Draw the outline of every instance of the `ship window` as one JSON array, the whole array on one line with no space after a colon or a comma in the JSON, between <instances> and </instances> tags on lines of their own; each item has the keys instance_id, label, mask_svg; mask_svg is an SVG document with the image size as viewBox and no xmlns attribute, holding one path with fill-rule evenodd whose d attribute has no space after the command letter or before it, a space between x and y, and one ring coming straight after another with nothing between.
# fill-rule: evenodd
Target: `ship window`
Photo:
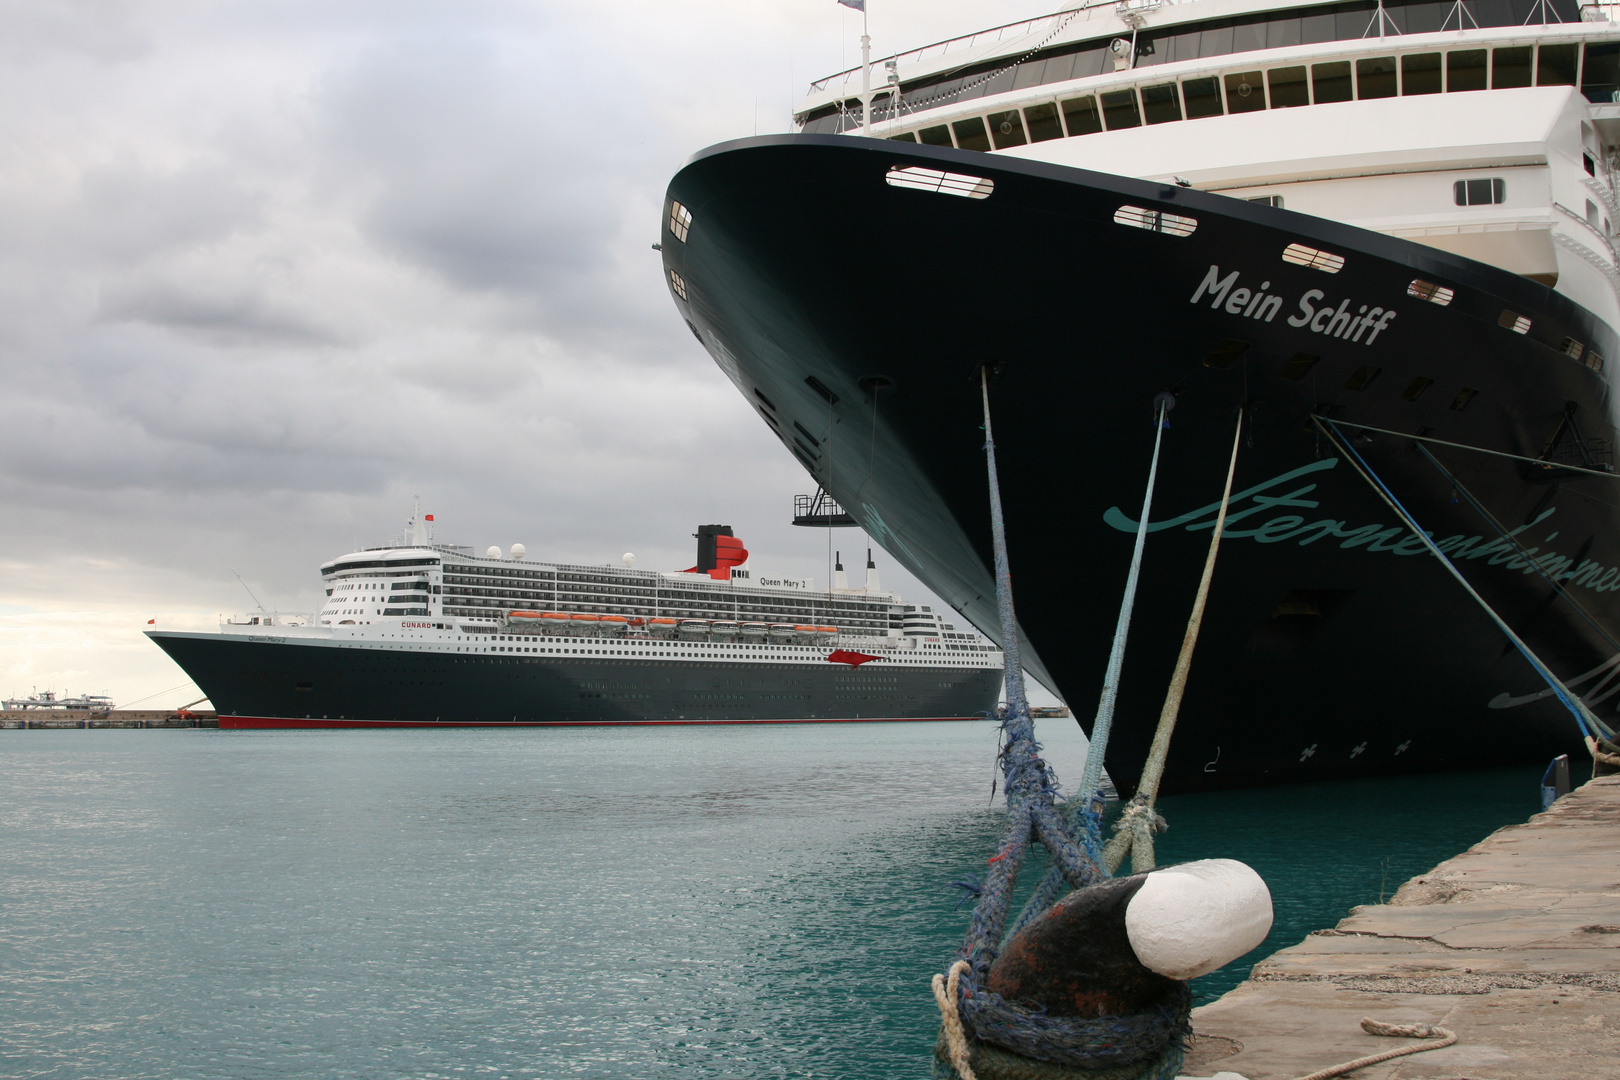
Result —
<instances>
[{"instance_id":1,"label":"ship window","mask_svg":"<svg viewBox=\"0 0 1620 1080\"><path fill-rule=\"evenodd\" d=\"M1435 381L1421 376L1412 380L1401 394L1402 399L1409 402L1416 402Z\"/></svg>"},{"instance_id":2,"label":"ship window","mask_svg":"<svg viewBox=\"0 0 1620 1080\"><path fill-rule=\"evenodd\" d=\"M1312 68L1314 99L1317 104L1349 101L1353 99L1353 91L1350 61L1315 64Z\"/></svg>"},{"instance_id":3,"label":"ship window","mask_svg":"<svg viewBox=\"0 0 1620 1080\"><path fill-rule=\"evenodd\" d=\"M1267 73L1271 108L1282 108L1310 105L1309 89L1306 77L1307 69L1303 66L1270 69Z\"/></svg>"},{"instance_id":4,"label":"ship window","mask_svg":"<svg viewBox=\"0 0 1620 1080\"><path fill-rule=\"evenodd\" d=\"M1107 128L1111 131L1141 126L1141 118L1134 88L1101 94L1102 110Z\"/></svg>"},{"instance_id":5,"label":"ship window","mask_svg":"<svg viewBox=\"0 0 1620 1080\"><path fill-rule=\"evenodd\" d=\"M1088 96L1062 101L1062 110L1069 137L1099 132L1102 130L1101 119L1097 109L1095 96Z\"/></svg>"},{"instance_id":6,"label":"ship window","mask_svg":"<svg viewBox=\"0 0 1620 1080\"><path fill-rule=\"evenodd\" d=\"M1114 215L1113 219L1115 223L1168 234L1180 237L1191 235L1197 228L1197 220L1192 218L1126 205L1119 208Z\"/></svg>"},{"instance_id":7,"label":"ship window","mask_svg":"<svg viewBox=\"0 0 1620 1080\"><path fill-rule=\"evenodd\" d=\"M1531 84L1531 60L1532 46L1501 48L1493 49L1492 64L1492 89L1527 87Z\"/></svg>"},{"instance_id":8,"label":"ship window","mask_svg":"<svg viewBox=\"0 0 1620 1080\"><path fill-rule=\"evenodd\" d=\"M993 192L994 184L991 179L915 167L891 168L886 175L886 183L896 187L962 196L973 199L985 199Z\"/></svg>"},{"instance_id":9,"label":"ship window","mask_svg":"<svg viewBox=\"0 0 1620 1080\"><path fill-rule=\"evenodd\" d=\"M1284 198L1280 195L1264 195L1266 196L1246 197L1244 201L1257 204L1261 204L1280 209L1284 207Z\"/></svg>"},{"instance_id":10,"label":"ship window","mask_svg":"<svg viewBox=\"0 0 1620 1080\"><path fill-rule=\"evenodd\" d=\"M1452 289L1419 279L1415 279L1408 285L1407 295L1434 303L1440 306L1448 306L1454 297L1454 293Z\"/></svg>"},{"instance_id":11,"label":"ship window","mask_svg":"<svg viewBox=\"0 0 1620 1080\"><path fill-rule=\"evenodd\" d=\"M1499 316L1498 325L1520 334L1527 334L1531 326L1531 319L1521 316L1510 310L1504 309Z\"/></svg>"},{"instance_id":12,"label":"ship window","mask_svg":"<svg viewBox=\"0 0 1620 1080\"><path fill-rule=\"evenodd\" d=\"M1238 113L1262 110L1266 108L1265 97L1260 71L1234 73L1225 75L1225 84L1228 113Z\"/></svg>"},{"instance_id":13,"label":"ship window","mask_svg":"<svg viewBox=\"0 0 1620 1080\"><path fill-rule=\"evenodd\" d=\"M1283 261L1320 270L1329 273L1338 273L1345 264L1345 257L1298 244L1289 244L1282 254Z\"/></svg>"},{"instance_id":14,"label":"ship window","mask_svg":"<svg viewBox=\"0 0 1620 1080\"><path fill-rule=\"evenodd\" d=\"M1042 142L1063 137L1063 130L1056 103L1047 103L1029 107L1024 110L1025 125L1031 142Z\"/></svg>"},{"instance_id":15,"label":"ship window","mask_svg":"<svg viewBox=\"0 0 1620 1080\"><path fill-rule=\"evenodd\" d=\"M1566 337L1562 342L1560 346L1560 350L1567 355L1574 359L1580 360L1585 350L1584 344L1570 337Z\"/></svg>"},{"instance_id":16,"label":"ship window","mask_svg":"<svg viewBox=\"0 0 1620 1080\"><path fill-rule=\"evenodd\" d=\"M918 133L919 141L923 144L949 147L954 146L947 125L939 125L921 129Z\"/></svg>"},{"instance_id":17,"label":"ship window","mask_svg":"<svg viewBox=\"0 0 1620 1080\"><path fill-rule=\"evenodd\" d=\"M767 406L774 411L776 407L772 401L757 388L752 391L756 397Z\"/></svg>"},{"instance_id":18,"label":"ship window","mask_svg":"<svg viewBox=\"0 0 1620 1080\"><path fill-rule=\"evenodd\" d=\"M915 133L909 132L905 132L887 137L890 141L901 141L914 143L917 141Z\"/></svg>"},{"instance_id":19,"label":"ship window","mask_svg":"<svg viewBox=\"0 0 1620 1080\"><path fill-rule=\"evenodd\" d=\"M1358 99L1376 99L1396 96L1397 86L1396 63L1393 57L1359 59L1356 63L1358 90Z\"/></svg>"},{"instance_id":20,"label":"ship window","mask_svg":"<svg viewBox=\"0 0 1620 1080\"><path fill-rule=\"evenodd\" d=\"M672 288L679 298L684 301L688 299L685 281L675 270L671 269L668 271Z\"/></svg>"},{"instance_id":21,"label":"ship window","mask_svg":"<svg viewBox=\"0 0 1620 1080\"><path fill-rule=\"evenodd\" d=\"M1402 93L1409 96L1441 93L1442 87L1441 54L1437 53L1408 54L1401 57L1402 77Z\"/></svg>"},{"instance_id":22,"label":"ship window","mask_svg":"<svg viewBox=\"0 0 1620 1080\"><path fill-rule=\"evenodd\" d=\"M1596 177L1596 164L1595 160L1590 153L1583 152L1583 166L1588 175Z\"/></svg>"},{"instance_id":23,"label":"ship window","mask_svg":"<svg viewBox=\"0 0 1620 1080\"><path fill-rule=\"evenodd\" d=\"M1185 80L1181 89L1187 118L1192 119L1223 115L1223 109L1218 80L1213 77Z\"/></svg>"},{"instance_id":24,"label":"ship window","mask_svg":"<svg viewBox=\"0 0 1620 1080\"><path fill-rule=\"evenodd\" d=\"M1370 366L1360 366L1343 385L1346 390L1361 391L1371 384L1381 372L1381 368Z\"/></svg>"},{"instance_id":25,"label":"ship window","mask_svg":"<svg viewBox=\"0 0 1620 1080\"><path fill-rule=\"evenodd\" d=\"M1479 393L1477 389L1464 387L1459 390L1450 407L1453 411L1463 411Z\"/></svg>"},{"instance_id":26,"label":"ship window","mask_svg":"<svg viewBox=\"0 0 1620 1080\"><path fill-rule=\"evenodd\" d=\"M1586 356L1585 362L1588 367L1596 372L1602 373L1604 367L1604 359L1600 354L1593 350L1588 350Z\"/></svg>"},{"instance_id":27,"label":"ship window","mask_svg":"<svg viewBox=\"0 0 1620 1080\"><path fill-rule=\"evenodd\" d=\"M971 117L952 124L958 148L977 151L988 152L991 148L983 119L979 117Z\"/></svg>"},{"instance_id":28,"label":"ship window","mask_svg":"<svg viewBox=\"0 0 1620 1080\"><path fill-rule=\"evenodd\" d=\"M1026 144L1026 140L1021 115L1016 109L992 114L988 118L996 149L1002 149Z\"/></svg>"},{"instance_id":29,"label":"ship window","mask_svg":"<svg viewBox=\"0 0 1620 1080\"><path fill-rule=\"evenodd\" d=\"M1460 206L1487 205L1505 202L1505 180L1498 178L1478 178L1474 179L1456 181L1453 186L1455 204Z\"/></svg>"},{"instance_id":30,"label":"ship window","mask_svg":"<svg viewBox=\"0 0 1620 1080\"><path fill-rule=\"evenodd\" d=\"M1182 116L1177 84L1172 82L1165 84L1142 87L1141 92L1144 118L1149 125L1181 120Z\"/></svg>"},{"instance_id":31,"label":"ship window","mask_svg":"<svg viewBox=\"0 0 1620 1080\"><path fill-rule=\"evenodd\" d=\"M1576 44L1563 44L1541 45L1539 51L1536 84L1540 86L1557 85L1576 85Z\"/></svg>"},{"instance_id":32,"label":"ship window","mask_svg":"<svg viewBox=\"0 0 1620 1080\"><path fill-rule=\"evenodd\" d=\"M670 232L677 240L686 241L692 219L691 212L682 204L675 200L671 200L669 223Z\"/></svg>"},{"instance_id":33,"label":"ship window","mask_svg":"<svg viewBox=\"0 0 1620 1080\"><path fill-rule=\"evenodd\" d=\"M1448 92L1457 92L1483 90L1487 88L1486 49L1452 51L1447 54L1446 88Z\"/></svg>"},{"instance_id":34,"label":"ship window","mask_svg":"<svg viewBox=\"0 0 1620 1080\"><path fill-rule=\"evenodd\" d=\"M1588 100L1594 102L1609 103L1613 101L1615 93L1620 90L1620 44L1613 43L1593 44L1586 45L1584 64L1582 71L1582 90Z\"/></svg>"}]
</instances>

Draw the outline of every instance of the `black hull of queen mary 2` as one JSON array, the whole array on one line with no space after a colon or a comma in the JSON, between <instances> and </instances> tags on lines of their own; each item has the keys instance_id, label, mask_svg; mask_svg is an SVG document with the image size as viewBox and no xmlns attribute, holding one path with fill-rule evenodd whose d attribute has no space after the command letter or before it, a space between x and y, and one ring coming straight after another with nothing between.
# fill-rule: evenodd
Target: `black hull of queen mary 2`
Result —
<instances>
[{"instance_id":1,"label":"black hull of queen mary 2","mask_svg":"<svg viewBox=\"0 0 1620 1080\"><path fill-rule=\"evenodd\" d=\"M728 143L699 154L673 178L667 194L691 213L684 240L664 222L662 255L676 305L696 336L784 444L884 548L984 632L997 639L978 369L998 363L992 394L1010 557L1027 666L1069 701L1088 730L1110 647L1151 456L1155 395L1174 393L1107 767L1122 791L1134 790L1180 643L1209 540L1239 407L1248 406L1231 511L1163 789L1177 791L1536 762L1582 750L1576 723L1487 616L1318 430L1313 415L1531 457L1573 439L1564 418L1571 407L1588 446L1613 440L1613 412L1600 356L1618 355L1614 330L1543 284L1409 242L1222 196L1018 159L841 136L773 136ZM1592 618L1586 620L1404 438L1360 432L1354 445L1490 604L1609 723L1620 703L1620 660L1611 644L1620 580L1615 480L1439 446L1434 452ZM979 198L894 185L891 169L960 173ZM1291 244L1343 257L1335 272L1283 260Z\"/></svg>"}]
</instances>

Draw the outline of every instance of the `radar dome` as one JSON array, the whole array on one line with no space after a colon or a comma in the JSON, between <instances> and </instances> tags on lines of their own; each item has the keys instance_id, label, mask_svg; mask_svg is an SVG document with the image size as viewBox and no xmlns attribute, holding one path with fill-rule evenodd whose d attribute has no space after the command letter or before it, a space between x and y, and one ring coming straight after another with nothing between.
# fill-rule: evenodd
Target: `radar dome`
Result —
<instances>
[{"instance_id":1,"label":"radar dome","mask_svg":"<svg viewBox=\"0 0 1620 1080\"><path fill-rule=\"evenodd\" d=\"M523 559L526 555L526 547L520 543L511 545L510 552L512 559Z\"/></svg>"},{"instance_id":2,"label":"radar dome","mask_svg":"<svg viewBox=\"0 0 1620 1080\"><path fill-rule=\"evenodd\" d=\"M627 568L633 568L635 563L635 557L634 553L627 552L622 555L622 560Z\"/></svg>"},{"instance_id":3,"label":"radar dome","mask_svg":"<svg viewBox=\"0 0 1620 1080\"><path fill-rule=\"evenodd\" d=\"M500 559L502 556L502 549L498 546L490 546L487 550L486 557L492 559Z\"/></svg>"}]
</instances>

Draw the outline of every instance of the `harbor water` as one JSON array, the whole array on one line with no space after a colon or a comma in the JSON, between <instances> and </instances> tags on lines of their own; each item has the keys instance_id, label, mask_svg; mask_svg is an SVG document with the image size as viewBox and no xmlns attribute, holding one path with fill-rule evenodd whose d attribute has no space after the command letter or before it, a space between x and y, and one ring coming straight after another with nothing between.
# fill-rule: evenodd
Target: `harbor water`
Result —
<instances>
[{"instance_id":1,"label":"harbor water","mask_svg":"<svg viewBox=\"0 0 1620 1080\"><path fill-rule=\"evenodd\" d=\"M50 731L5 733L0 748L0 1074L25 1078L751 1077L926 1077L937 1020L927 978L947 963L968 918L953 880L982 873L1002 816L990 797L997 733L990 723L720 728L226 732ZM1393 891L1399 882L1538 809L1538 768L1165 798L1161 861L1224 855L1250 861L1274 890L1278 924L1261 950L1194 985L1205 998L1234 985L1258 957ZM1063 776L1078 778L1078 739L1071 720L1039 722Z\"/></svg>"}]
</instances>

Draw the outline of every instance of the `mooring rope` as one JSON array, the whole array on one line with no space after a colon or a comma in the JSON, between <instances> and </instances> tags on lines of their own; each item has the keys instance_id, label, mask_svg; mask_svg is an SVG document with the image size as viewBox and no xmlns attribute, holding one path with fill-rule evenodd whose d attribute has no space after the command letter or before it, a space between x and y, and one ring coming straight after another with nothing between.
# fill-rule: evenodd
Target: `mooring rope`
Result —
<instances>
[{"instance_id":1,"label":"mooring rope","mask_svg":"<svg viewBox=\"0 0 1620 1080\"><path fill-rule=\"evenodd\" d=\"M1395 1025L1364 1018L1359 1026L1370 1035L1397 1037L1435 1039L1428 1043L1405 1046L1360 1058L1314 1072L1297 1080L1328 1080L1371 1065L1403 1056L1444 1048L1458 1042L1458 1036L1446 1028L1424 1024Z\"/></svg>"},{"instance_id":2,"label":"mooring rope","mask_svg":"<svg viewBox=\"0 0 1620 1080\"><path fill-rule=\"evenodd\" d=\"M1373 471L1342 432L1335 421L1313 414L1312 419L1328 438L1346 452L1356 470L1397 514L1416 537L1420 538L1428 549L1495 623L1574 717L1584 736L1591 736L1595 730L1607 731L1607 727L1593 715L1585 705L1539 658L1465 578L1450 559L1435 544L1430 534L1422 529L1393 493Z\"/></svg>"},{"instance_id":3,"label":"mooring rope","mask_svg":"<svg viewBox=\"0 0 1620 1080\"><path fill-rule=\"evenodd\" d=\"M981 373L986 454L997 599L1006 663L1007 710L1002 722L1001 760L1008 811L1007 820L983 884L973 883L978 895L965 940L947 977L935 976L933 982L952 1065L965 1080L973 1074L961 1072L951 1030L955 1023L963 1028L962 1052L972 1055L972 1038L1032 1061L1095 1070L1125 1068L1130 1075L1149 1077L1174 1076L1183 1056L1192 996L1184 985L1163 1004L1134 1015L1087 1018L1052 1016L1044 1008L1006 1000L986 987L990 966L997 956L1022 857L1032 839L1047 848L1055 870L1068 886L1080 888L1108 878L1095 856L1095 846L1080 839L1056 807L1056 782L1036 743L1019 663L1017 633L996 462L986 370ZM1157 407L1161 427L1165 406Z\"/></svg>"},{"instance_id":4,"label":"mooring rope","mask_svg":"<svg viewBox=\"0 0 1620 1080\"><path fill-rule=\"evenodd\" d=\"M1239 411L1224 487L1198 589L1155 733L1138 785L1137 791L1103 853L1104 868L1113 874L1129 850L1133 874L1155 869L1153 834L1164 829L1163 820L1153 810L1190 671L1192 657L1199 635L1231 497L1236 463L1243 433L1243 412Z\"/></svg>"},{"instance_id":5,"label":"mooring rope","mask_svg":"<svg viewBox=\"0 0 1620 1080\"><path fill-rule=\"evenodd\" d=\"M1086 763L1078 792L1084 801L1100 786L1106 748L1109 740L1121 676L1129 627L1132 616L1147 532L1167 412L1173 405L1173 397L1163 393L1155 399L1155 439L1146 488L1123 599L1117 621L1099 704L1091 733Z\"/></svg>"},{"instance_id":6,"label":"mooring rope","mask_svg":"<svg viewBox=\"0 0 1620 1080\"><path fill-rule=\"evenodd\" d=\"M958 960L952 964L947 975L935 974L931 983L934 996L942 1014L942 1025L952 1066L961 1080L977 1080L971 1065L971 1052L956 1004L961 976L971 968L966 960Z\"/></svg>"},{"instance_id":7,"label":"mooring rope","mask_svg":"<svg viewBox=\"0 0 1620 1080\"><path fill-rule=\"evenodd\" d=\"M1465 499L1472 508L1491 525L1501 539L1511 545L1523 559L1527 569L1536 573L1553 589L1555 594L1572 607L1576 613L1620 655L1620 642L1579 602L1562 581L1556 580L1522 543L1516 534L1519 530L1509 531L1454 473L1442 463L1424 446L1416 443L1415 448L1452 486L1454 491Z\"/></svg>"}]
</instances>

